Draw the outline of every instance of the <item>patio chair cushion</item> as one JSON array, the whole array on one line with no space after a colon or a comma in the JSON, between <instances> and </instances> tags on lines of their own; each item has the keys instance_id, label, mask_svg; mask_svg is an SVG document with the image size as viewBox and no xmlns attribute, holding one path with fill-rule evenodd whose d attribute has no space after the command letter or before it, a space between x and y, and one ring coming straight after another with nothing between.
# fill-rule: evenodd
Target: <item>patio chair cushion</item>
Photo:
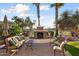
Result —
<instances>
[{"instance_id":1,"label":"patio chair cushion","mask_svg":"<svg viewBox=\"0 0 79 59\"><path fill-rule=\"evenodd\" d=\"M63 50L58 46L54 46L53 49L54 50Z\"/></svg>"},{"instance_id":2,"label":"patio chair cushion","mask_svg":"<svg viewBox=\"0 0 79 59\"><path fill-rule=\"evenodd\" d=\"M21 40L23 41L19 41L18 44L17 42L15 46L18 47L19 47L23 44L24 40Z\"/></svg>"},{"instance_id":3,"label":"patio chair cushion","mask_svg":"<svg viewBox=\"0 0 79 59\"><path fill-rule=\"evenodd\" d=\"M15 46L18 48L22 45L21 44L19 41Z\"/></svg>"},{"instance_id":4,"label":"patio chair cushion","mask_svg":"<svg viewBox=\"0 0 79 59\"><path fill-rule=\"evenodd\" d=\"M60 46L60 48L62 48L63 50L65 43L66 42L62 42Z\"/></svg>"},{"instance_id":5,"label":"patio chair cushion","mask_svg":"<svg viewBox=\"0 0 79 59\"><path fill-rule=\"evenodd\" d=\"M25 40L23 40L19 41L15 36L13 37L6 38L5 43L6 41L6 47L7 45L8 49L16 48L20 48L19 47L23 45L21 44L23 44Z\"/></svg>"},{"instance_id":6,"label":"patio chair cushion","mask_svg":"<svg viewBox=\"0 0 79 59\"><path fill-rule=\"evenodd\" d=\"M55 50L59 50L60 51L64 50L64 46L65 42L63 42L59 45L61 46L54 46L53 49Z\"/></svg>"},{"instance_id":7,"label":"patio chair cushion","mask_svg":"<svg viewBox=\"0 0 79 59\"><path fill-rule=\"evenodd\" d=\"M21 40L25 40L25 37L23 36L19 36Z\"/></svg>"},{"instance_id":8,"label":"patio chair cushion","mask_svg":"<svg viewBox=\"0 0 79 59\"><path fill-rule=\"evenodd\" d=\"M20 42L16 39L18 38L13 37L12 39L17 43Z\"/></svg>"},{"instance_id":9,"label":"patio chair cushion","mask_svg":"<svg viewBox=\"0 0 79 59\"><path fill-rule=\"evenodd\" d=\"M13 46L19 47L23 44L24 40L19 40L21 41L17 40L20 39L17 35L17 39L16 37L12 37L13 41L17 43Z\"/></svg>"},{"instance_id":10,"label":"patio chair cushion","mask_svg":"<svg viewBox=\"0 0 79 59\"><path fill-rule=\"evenodd\" d=\"M14 45L15 47L16 43L15 41L11 39L10 41L9 39L9 44L10 46Z\"/></svg>"},{"instance_id":11,"label":"patio chair cushion","mask_svg":"<svg viewBox=\"0 0 79 59\"><path fill-rule=\"evenodd\" d=\"M18 36L14 37L19 41L21 41L21 38Z\"/></svg>"}]
</instances>

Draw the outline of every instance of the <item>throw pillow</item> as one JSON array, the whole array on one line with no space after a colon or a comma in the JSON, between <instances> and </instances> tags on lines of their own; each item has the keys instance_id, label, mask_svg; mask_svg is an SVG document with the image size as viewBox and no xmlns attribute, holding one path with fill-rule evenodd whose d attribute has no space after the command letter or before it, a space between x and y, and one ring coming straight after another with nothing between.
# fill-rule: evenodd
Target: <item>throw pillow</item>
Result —
<instances>
[{"instance_id":1,"label":"throw pillow","mask_svg":"<svg viewBox=\"0 0 79 59\"><path fill-rule=\"evenodd\" d=\"M15 45L14 46L16 45L15 41L11 39L12 40L9 40L10 47L11 46Z\"/></svg>"},{"instance_id":2,"label":"throw pillow","mask_svg":"<svg viewBox=\"0 0 79 59\"><path fill-rule=\"evenodd\" d=\"M17 37L14 37L19 41L21 41L21 38Z\"/></svg>"},{"instance_id":3,"label":"throw pillow","mask_svg":"<svg viewBox=\"0 0 79 59\"><path fill-rule=\"evenodd\" d=\"M19 42L14 36L13 40L16 44L17 43Z\"/></svg>"}]
</instances>

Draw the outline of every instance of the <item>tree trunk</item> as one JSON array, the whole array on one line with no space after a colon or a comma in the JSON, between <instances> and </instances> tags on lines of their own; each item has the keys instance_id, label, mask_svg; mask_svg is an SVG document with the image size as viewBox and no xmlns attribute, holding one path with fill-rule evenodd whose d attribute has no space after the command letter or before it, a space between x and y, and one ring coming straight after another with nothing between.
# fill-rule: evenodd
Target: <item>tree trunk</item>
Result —
<instances>
[{"instance_id":1,"label":"tree trunk","mask_svg":"<svg viewBox=\"0 0 79 59\"><path fill-rule=\"evenodd\" d=\"M22 29L22 33L24 29L23 28L23 27L21 27Z\"/></svg>"},{"instance_id":2,"label":"tree trunk","mask_svg":"<svg viewBox=\"0 0 79 59\"><path fill-rule=\"evenodd\" d=\"M40 12L39 8L39 4L38 2L37 8L37 12L38 22L38 26L40 26Z\"/></svg>"},{"instance_id":3,"label":"tree trunk","mask_svg":"<svg viewBox=\"0 0 79 59\"><path fill-rule=\"evenodd\" d=\"M55 3L55 18L56 26L56 30L55 37L59 36L58 35L58 23L57 25L58 17L58 3Z\"/></svg>"}]
</instances>

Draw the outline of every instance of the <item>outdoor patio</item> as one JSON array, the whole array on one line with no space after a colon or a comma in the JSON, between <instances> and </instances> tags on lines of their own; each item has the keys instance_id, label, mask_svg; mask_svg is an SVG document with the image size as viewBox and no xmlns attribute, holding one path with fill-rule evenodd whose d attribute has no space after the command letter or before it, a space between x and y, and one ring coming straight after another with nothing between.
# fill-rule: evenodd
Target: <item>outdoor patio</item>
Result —
<instances>
[{"instance_id":1,"label":"outdoor patio","mask_svg":"<svg viewBox=\"0 0 79 59\"><path fill-rule=\"evenodd\" d=\"M53 50L49 44L48 42L50 41L48 39L40 40L36 39L36 41L34 40L35 41L33 45L33 51L29 46L27 49L25 42L22 46L22 47L19 48L17 53L13 55L16 56L54 56L53 51ZM9 55L4 52L6 52L5 49L0 49L0 56L6 56L7 54L7 56ZM56 56L62 56L62 53L58 52L56 52ZM38 41L39 41L39 42L38 43ZM37 43L36 44L36 42L37 42ZM42 43L41 44L41 42L42 42Z\"/></svg>"}]
</instances>

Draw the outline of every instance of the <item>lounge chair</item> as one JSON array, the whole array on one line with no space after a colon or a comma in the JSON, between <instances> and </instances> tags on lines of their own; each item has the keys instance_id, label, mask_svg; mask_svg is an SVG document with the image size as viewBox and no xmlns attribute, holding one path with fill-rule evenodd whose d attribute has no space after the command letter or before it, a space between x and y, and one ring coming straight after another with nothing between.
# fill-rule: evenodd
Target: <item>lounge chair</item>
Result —
<instances>
[{"instance_id":1,"label":"lounge chair","mask_svg":"<svg viewBox=\"0 0 79 59\"><path fill-rule=\"evenodd\" d=\"M65 42L63 42L59 45L61 46L53 46L54 56L56 53L57 52L62 52L64 54L62 55L66 55L64 53L64 48Z\"/></svg>"},{"instance_id":2,"label":"lounge chair","mask_svg":"<svg viewBox=\"0 0 79 59\"><path fill-rule=\"evenodd\" d=\"M21 40L19 41L16 37L15 35L14 37L10 37L5 39L6 47L6 52L11 52L11 50L19 48L21 45L22 47L22 45L24 41L25 40Z\"/></svg>"}]
</instances>

